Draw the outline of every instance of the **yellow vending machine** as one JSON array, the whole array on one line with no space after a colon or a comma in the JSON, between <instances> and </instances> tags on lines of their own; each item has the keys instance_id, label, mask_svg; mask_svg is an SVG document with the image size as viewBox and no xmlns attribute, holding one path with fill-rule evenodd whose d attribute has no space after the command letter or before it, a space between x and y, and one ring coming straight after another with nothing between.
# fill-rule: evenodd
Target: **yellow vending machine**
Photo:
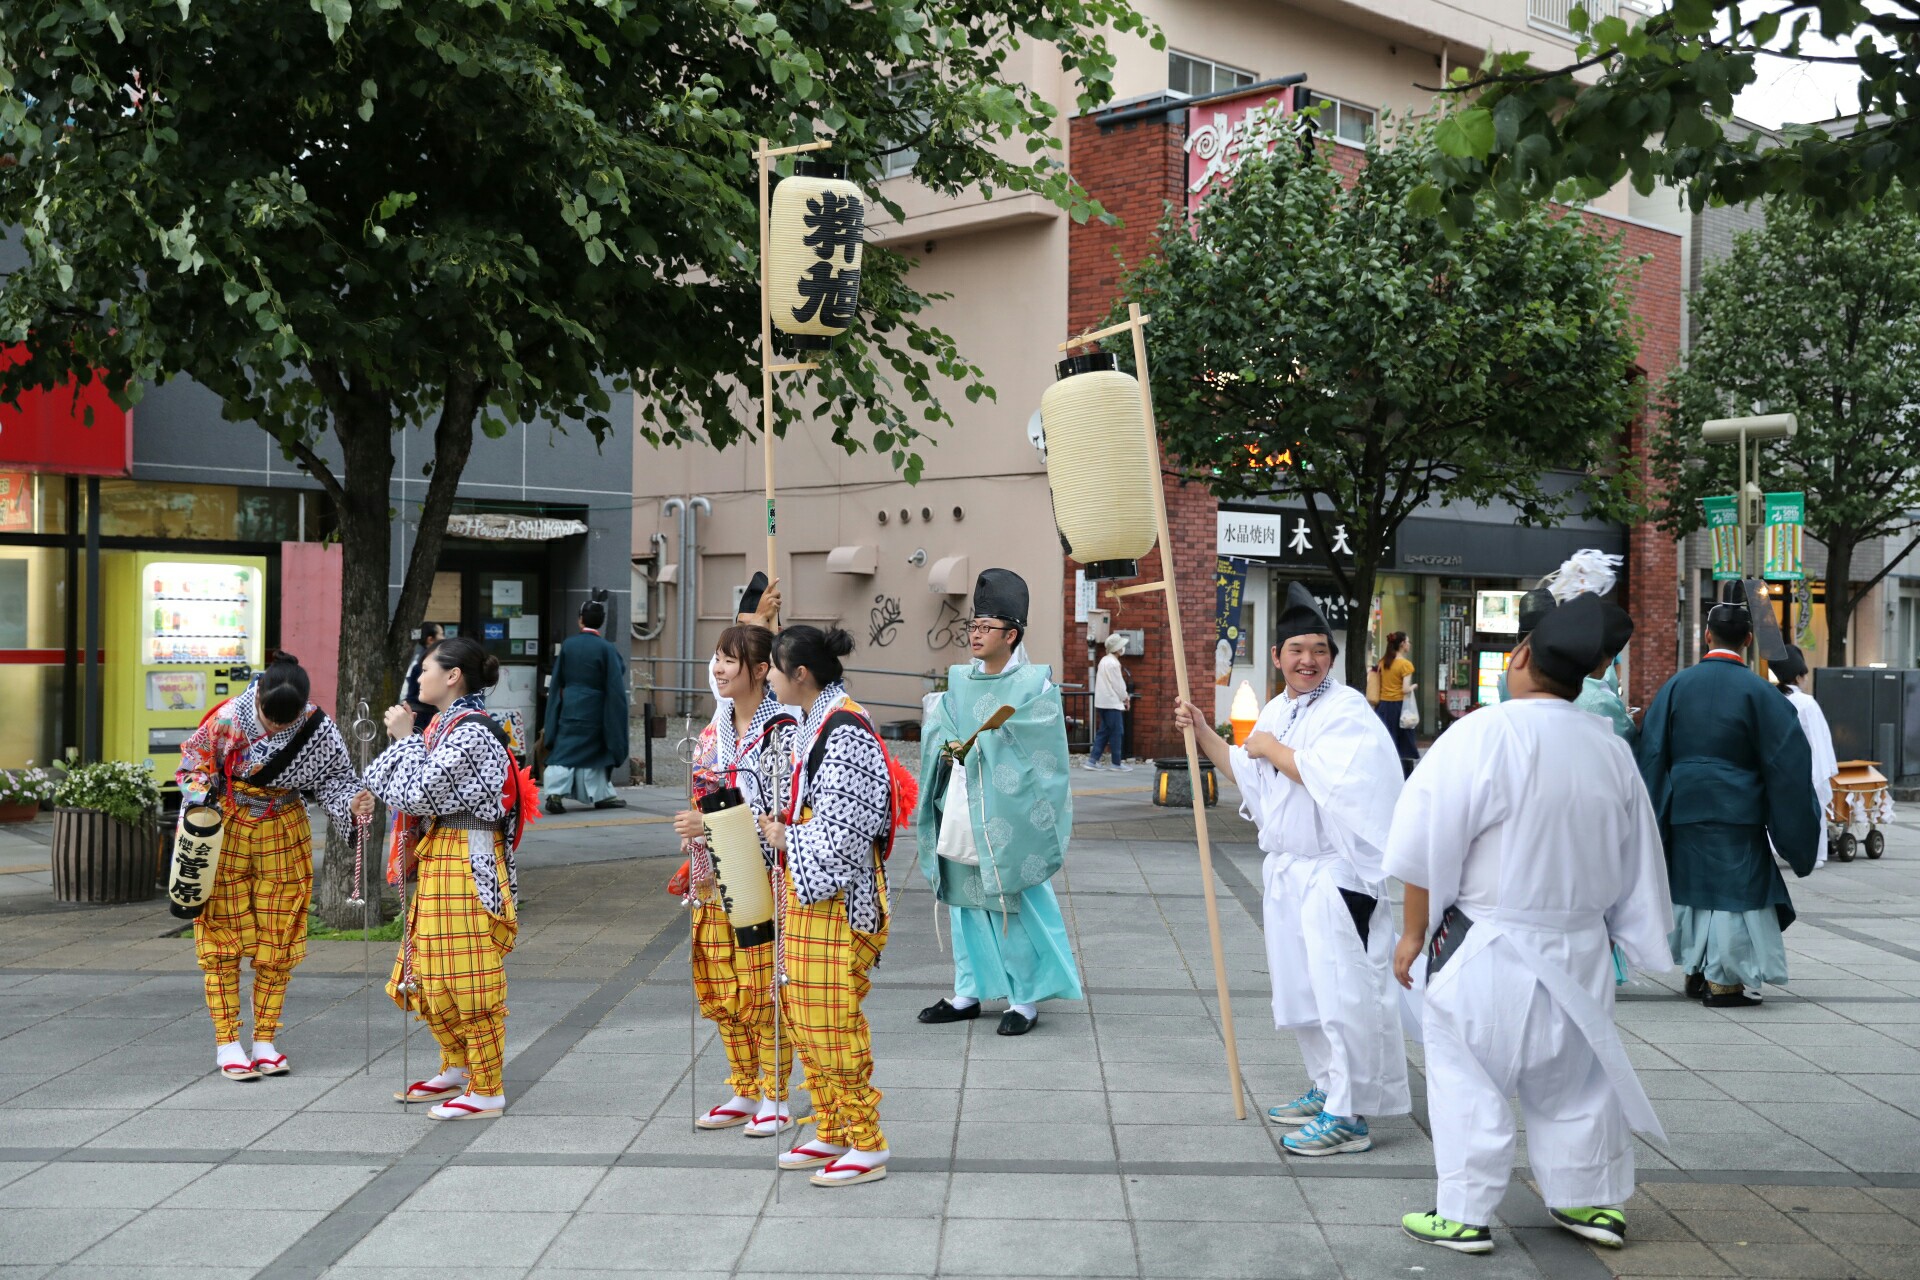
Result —
<instances>
[{"instance_id":1,"label":"yellow vending machine","mask_svg":"<svg viewBox=\"0 0 1920 1280\"><path fill-rule=\"evenodd\" d=\"M105 757L147 762L161 786L172 788L181 746L213 705L243 690L252 673L264 662L265 558L123 551L103 558L102 578L105 619Z\"/></svg>"}]
</instances>

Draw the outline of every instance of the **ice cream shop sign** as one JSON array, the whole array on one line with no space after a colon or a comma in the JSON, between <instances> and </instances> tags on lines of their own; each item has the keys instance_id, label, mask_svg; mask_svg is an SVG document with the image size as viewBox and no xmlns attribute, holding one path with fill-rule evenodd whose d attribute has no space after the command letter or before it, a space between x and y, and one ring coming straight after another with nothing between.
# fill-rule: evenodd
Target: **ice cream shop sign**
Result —
<instances>
[{"instance_id":1,"label":"ice cream shop sign","mask_svg":"<svg viewBox=\"0 0 1920 1280\"><path fill-rule=\"evenodd\" d=\"M1189 210L1196 208L1212 190L1225 181L1249 156L1270 153L1278 144L1295 138L1297 127L1293 119L1294 86L1256 93L1239 98L1212 102L1188 109L1185 150L1187 157L1187 201Z\"/></svg>"}]
</instances>

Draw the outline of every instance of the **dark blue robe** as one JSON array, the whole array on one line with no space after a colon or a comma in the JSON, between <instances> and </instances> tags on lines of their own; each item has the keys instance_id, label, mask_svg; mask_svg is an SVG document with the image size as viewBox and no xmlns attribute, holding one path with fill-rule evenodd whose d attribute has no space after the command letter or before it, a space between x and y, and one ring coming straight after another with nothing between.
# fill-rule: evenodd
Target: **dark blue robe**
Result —
<instances>
[{"instance_id":1,"label":"dark blue robe","mask_svg":"<svg viewBox=\"0 0 1920 1280\"><path fill-rule=\"evenodd\" d=\"M1789 701L1738 660L1710 657L1668 680L1645 715L1637 754L1665 847L1673 904L1714 911L1747 912L1773 906L1783 929L1795 917L1790 896L1772 852L1776 847L1800 878L1811 873L1820 845L1821 814L1813 787L1810 746Z\"/></svg>"},{"instance_id":2,"label":"dark blue robe","mask_svg":"<svg viewBox=\"0 0 1920 1280\"><path fill-rule=\"evenodd\" d=\"M549 686L544 731L547 748L546 765L570 768L611 769L629 760L629 690L626 660L614 645L598 635L584 631L566 640L556 661Z\"/></svg>"}]
</instances>

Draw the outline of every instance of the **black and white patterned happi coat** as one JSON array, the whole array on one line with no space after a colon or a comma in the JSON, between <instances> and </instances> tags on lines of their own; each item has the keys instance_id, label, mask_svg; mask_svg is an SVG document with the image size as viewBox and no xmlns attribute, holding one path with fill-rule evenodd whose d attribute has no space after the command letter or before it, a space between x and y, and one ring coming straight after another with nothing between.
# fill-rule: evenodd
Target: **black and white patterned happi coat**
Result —
<instances>
[{"instance_id":1,"label":"black and white patterned happi coat","mask_svg":"<svg viewBox=\"0 0 1920 1280\"><path fill-rule=\"evenodd\" d=\"M484 722L484 702L476 697L462 697L439 716L451 718L463 711L479 711L453 724L453 728L437 735L438 717L426 734L413 734L395 743L371 764L365 780L366 787L391 808L421 818L466 818L503 827L506 815L502 792L513 761L492 730ZM490 913L498 917L503 909L496 867L488 849L486 857L473 850L471 860L478 897ZM504 851L510 891L518 901L516 866L510 841Z\"/></svg>"},{"instance_id":2,"label":"black and white patterned happi coat","mask_svg":"<svg viewBox=\"0 0 1920 1280\"><path fill-rule=\"evenodd\" d=\"M843 682L827 686L807 711L795 749L795 782L799 798L794 811L811 808L811 819L788 827L789 861L800 901L812 905L844 892L850 927L864 933L878 932L885 920L875 846L891 825L891 784L885 756L873 732L852 723L836 725L826 739L825 753L818 769L809 775L804 763L831 712L850 699Z\"/></svg>"},{"instance_id":3,"label":"black and white patterned happi coat","mask_svg":"<svg viewBox=\"0 0 1920 1280\"><path fill-rule=\"evenodd\" d=\"M800 717L795 709L781 705L768 688L753 715L742 741L736 733L733 701L721 698L712 723L715 736L715 763L720 785L737 787L756 816L778 816L792 789L791 760ZM762 852L770 871L776 864L776 853L761 834ZM775 778L776 762L785 766ZM790 723L778 726L773 723L783 718Z\"/></svg>"},{"instance_id":4,"label":"black and white patterned happi coat","mask_svg":"<svg viewBox=\"0 0 1920 1280\"><path fill-rule=\"evenodd\" d=\"M252 684L229 701L195 731L182 746L182 761L177 777L182 789L197 798L207 796L215 780L224 776L227 752L239 753L231 775L243 783L290 743L308 717L322 716L321 723L269 789L312 796L320 801L337 831L352 832L351 802L362 788L340 731L314 704L308 703L301 718L269 736L257 707L257 684ZM244 808L265 810L248 799L235 798Z\"/></svg>"}]
</instances>

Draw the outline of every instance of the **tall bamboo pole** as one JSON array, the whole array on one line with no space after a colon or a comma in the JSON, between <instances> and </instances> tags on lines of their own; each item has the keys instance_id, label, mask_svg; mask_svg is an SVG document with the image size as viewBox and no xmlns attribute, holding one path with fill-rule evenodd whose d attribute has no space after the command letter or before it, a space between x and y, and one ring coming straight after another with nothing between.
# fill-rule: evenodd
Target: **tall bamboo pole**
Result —
<instances>
[{"instance_id":1,"label":"tall bamboo pole","mask_svg":"<svg viewBox=\"0 0 1920 1280\"><path fill-rule=\"evenodd\" d=\"M1171 534L1167 515L1161 454L1150 391L1150 376L1144 329L1150 321L1137 304L1130 304L1128 321L1081 335L1059 346L1062 351L1130 330L1144 419L1152 446L1155 484L1151 485L1162 573L1160 581L1123 589L1122 594L1130 595L1159 590L1166 599L1178 697L1188 703L1191 698ZM1205 907L1235 1119L1247 1118L1218 909L1197 744L1192 728L1183 731Z\"/></svg>"},{"instance_id":2,"label":"tall bamboo pole","mask_svg":"<svg viewBox=\"0 0 1920 1280\"><path fill-rule=\"evenodd\" d=\"M762 425L764 492L766 515L767 576L770 582L778 578L774 460L774 430L773 385L775 372L809 370L817 366L811 362L777 363L773 349L770 292L768 278L771 241L769 219L769 173L772 160L782 156L827 149L832 143L819 141L772 149L767 138L758 139L757 160L758 176L760 322L760 361L762 377Z\"/></svg>"}]
</instances>

